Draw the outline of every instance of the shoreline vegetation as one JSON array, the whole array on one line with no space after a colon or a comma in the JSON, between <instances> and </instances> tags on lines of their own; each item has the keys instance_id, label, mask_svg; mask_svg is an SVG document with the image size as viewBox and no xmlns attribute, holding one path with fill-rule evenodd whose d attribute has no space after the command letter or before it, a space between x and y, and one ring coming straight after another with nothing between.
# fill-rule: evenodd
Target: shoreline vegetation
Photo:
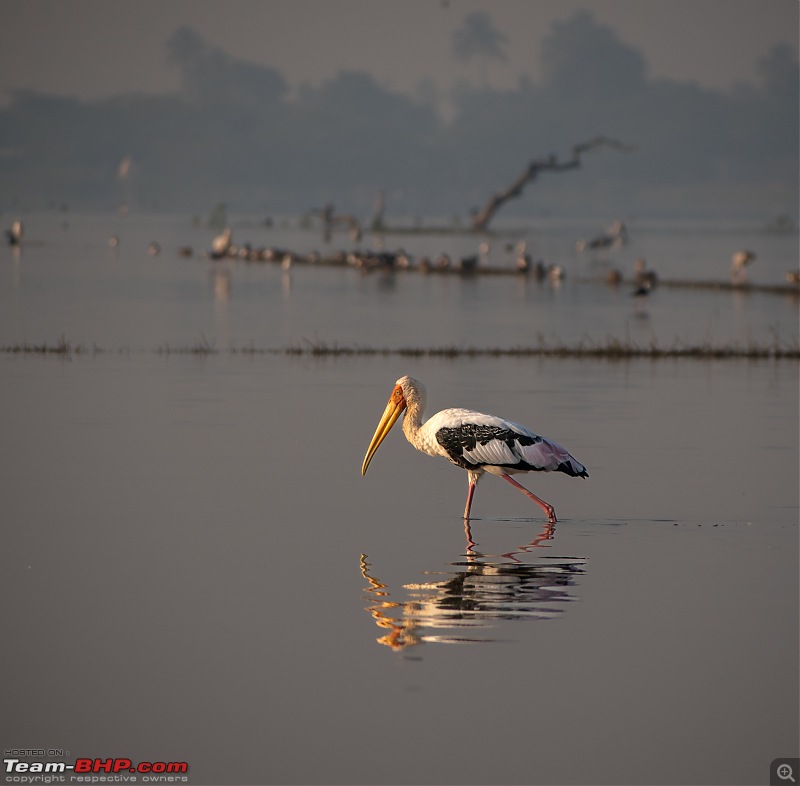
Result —
<instances>
[{"instance_id":1,"label":"shoreline vegetation","mask_svg":"<svg viewBox=\"0 0 800 786\"><path fill-rule=\"evenodd\" d=\"M165 356L213 356L220 355L309 357L314 358L361 357L422 357L455 359L500 357L527 358L558 358L624 360L642 359L773 360L800 360L800 340L792 344L778 341L722 344L686 344L676 340L670 345L661 345L654 341L644 345L611 337L598 341L586 339L573 344L551 343L540 339L537 345L509 347L432 346L428 347L386 347L350 346L307 340L280 348L257 347L254 343L240 347L218 348L204 337L197 344L173 346L165 343L152 350L110 349L96 345L74 344L64 337L53 343L17 343L0 347L0 353L7 355L52 356L67 359L79 356L150 354Z\"/></svg>"}]
</instances>

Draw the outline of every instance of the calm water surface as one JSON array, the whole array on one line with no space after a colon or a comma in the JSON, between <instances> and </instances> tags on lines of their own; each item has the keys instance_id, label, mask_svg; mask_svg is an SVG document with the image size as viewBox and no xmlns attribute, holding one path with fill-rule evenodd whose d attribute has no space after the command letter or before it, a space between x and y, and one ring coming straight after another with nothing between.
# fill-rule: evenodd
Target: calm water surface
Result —
<instances>
[{"instance_id":1,"label":"calm water surface","mask_svg":"<svg viewBox=\"0 0 800 786\"><path fill-rule=\"evenodd\" d=\"M613 288L599 283L612 267L631 277L635 258L643 257L662 279L729 280L731 254L739 248L751 248L759 254L749 273L751 282L767 284L784 283L785 272L798 267L797 234L770 234L751 224L629 224L630 245L604 254L577 254L574 242L604 229L593 222L552 223L509 237L489 238L490 251L481 263L508 269L514 265L514 245L523 240L532 256L563 267L567 277L557 285L517 276L484 277L360 274L356 270L297 266L286 274L279 266L228 261L211 262L201 254L211 246L214 231L192 226L188 218L77 216L33 215L26 222L29 241L18 255L6 249L0 282L0 339L5 344L55 342L62 336L73 343L112 349L152 350L167 344L180 347L209 343L218 349L247 346L280 348L305 342L384 347L498 347L605 342L610 338L642 345L797 343L797 296L659 288L641 303L631 296L631 284ZM326 245L317 232L292 230L288 225L269 230L253 221L233 228L238 242L326 254L354 248L345 235L337 235ZM454 258L477 253L480 238L438 235L377 237L366 235L361 248L404 248L416 257L446 252ZM146 253L149 242L158 241L163 253L154 257ZM192 259L178 257L177 248L188 245L195 251ZM121 241L114 250L107 246L112 234Z\"/></svg>"},{"instance_id":2,"label":"calm water surface","mask_svg":"<svg viewBox=\"0 0 800 786\"><path fill-rule=\"evenodd\" d=\"M449 343L504 346L515 337L514 316L543 313L561 340L581 339L594 312L603 330L633 322L627 296L589 285L546 292L510 279L463 281L406 276L391 283L341 270L294 271L287 289L277 269L231 265L228 295L220 298L209 261L139 254L135 262L100 246L72 257L51 240L5 259L1 343L67 338L114 351L63 358L5 354L0 359L4 570L0 574L5 603L1 737L4 747L60 747L78 756L189 762L192 783L635 783L672 784L767 783L771 759L798 754L798 365L790 361L633 361L351 358L160 354L151 350L209 340L217 346L279 346L306 338L374 345ZM361 478L360 462L395 379L409 372L428 384L430 411L463 404L518 420L566 445L590 469L587 481L554 474L521 479L558 509L559 524L546 528L539 508L492 476L481 480L468 529L461 520L467 485L463 471L414 451L396 428ZM682 309L687 339L702 338L701 301L714 304L720 342L797 319L782 297L662 292L650 318L671 342ZM463 311L489 302L476 326ZM424 325L397 336L411 313Z\"/></svg>"}]
</instances>

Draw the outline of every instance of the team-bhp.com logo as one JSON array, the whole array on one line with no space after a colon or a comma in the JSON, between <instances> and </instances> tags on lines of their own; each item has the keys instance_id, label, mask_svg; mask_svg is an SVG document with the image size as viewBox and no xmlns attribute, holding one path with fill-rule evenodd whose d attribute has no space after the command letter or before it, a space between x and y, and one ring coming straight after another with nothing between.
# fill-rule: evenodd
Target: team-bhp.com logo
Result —
<instances>
[{"instance_id":1,"label":"team-bhp.com logo","mask_svg":"<svg viewBox=\"0 0 800 786\"><path fill-rule=\"evenodd\" d=\"M4 758L5 782L26 784L49 783L128 783L132 782L155 783L175 783L188 782L187 774L189 769L188 762L139 761L134 763L130 758L82 758L75 759L74 765L56 761L24 761L18 758Z\"/></svg>"}]
</instances>

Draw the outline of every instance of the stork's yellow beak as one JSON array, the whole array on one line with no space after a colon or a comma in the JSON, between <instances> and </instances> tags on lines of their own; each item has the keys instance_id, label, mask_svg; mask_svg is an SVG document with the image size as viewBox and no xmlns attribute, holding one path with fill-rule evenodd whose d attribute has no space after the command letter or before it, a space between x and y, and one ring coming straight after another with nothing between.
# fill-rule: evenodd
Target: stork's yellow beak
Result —
<instances>
[{"instance_id":1,"label":"stork's yellow beak","mask_svg":"<svg viewBox=\"0 0 800 786\"><path fill-rule=\"evenodd\" d=\"M389 400L373 437L366 453L362 466L362 476L366 474L367 469L373 456L384 439L390 431L395 423L406 408L406 402L401 388L396 386Z\"/></svg>"}]
</instances>

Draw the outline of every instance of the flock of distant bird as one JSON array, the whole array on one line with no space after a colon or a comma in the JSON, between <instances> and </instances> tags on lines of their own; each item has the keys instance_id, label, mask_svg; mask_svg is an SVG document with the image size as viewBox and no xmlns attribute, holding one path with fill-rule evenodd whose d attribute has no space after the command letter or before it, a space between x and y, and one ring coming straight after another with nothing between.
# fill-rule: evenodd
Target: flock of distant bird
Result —
<instances>
[{"instance_id":1,"label":"flock of distant bird","mask_svg":"<svg viewBox=\"0 0 800 786\"><path fill-rule=\"evenodd\" d=\"M357 250L349 252L339 251L324 260L328 263L346 265L365 270L417 269L426 272L451 270L459 272L467 272L477 269L479 261L478 254L452 259L448 254L441 254L434 258L423 257L417 260L403 251L392 252L386 251L367 251ZM213 259L222 259L226 258L260 262L280 262L283 269L290 269L294 262L319 263L323 259L317 251L302 255L289 250L272 247L254 247L249 244L238 245L233 242L232 229L226 228L223 232L214 238L208 256Z\"/></svg>"},{"instance_id":2,"label":"flock of distant bird","mask_svg":"<svg viewBox=\"0 0 800 786\"><path fill-rule=\"evenodd\" d=\"M323 261L328 264L348 266L365 271L415 270L425 273L447 272L467 274L479 270L481 256L488 255L489 245L484 242L480 244L479 253L454 258L445 253L430 257L424 256L416 258L402 250L394 251L358 250L347 252L339 251L323 259L319 253L299 254L289 250L272 247L254 247L247 243L239 245L234 243L231 229L227 228L214 238L208 256L212 259L234 259L255 262L279 262L284 269L289 269L296 262L314 264ZM526 251L526 245L524 241L513 247L517 254L515 266L520 273L530 273L540 280L547 278L553 281L562 280L565 276L563 268L557 265L548 265L540 260L534 261ZM178 250L183 256L192 256L192 251L187 247Z\"/></svg>"},{"instance_id":3,"label":"flock of distant bird","mask_svg":"<svg viewBox=\"0 0 800 786\"><path fill-rule=\"evenodd\" d=\"M467 274L478 270L481 256L488 254L489 246L485 242L480 245L480 254L452 258L447 254L416 259L402 251L341 251L323 259L319 253L299 254L289 250L272 247L253 247L250 243L234 244L232 229L228 227L213 239L210 250L205 254L212 259L235 259L254 262L279 262L284 270L290 269L295 262L347 265L364 271L381 270L417 270L421 272L450 272ZM512 248L516 251L515 269L520 273L533 276L538 280L560 281L566 275L561 266L533 259L526 249L526 243L522 241ZM628 242L628 233L624 222L616 221L606 231L588 240L577 241L576 248L577 252L601 251L624 245ZM634 296L646 296L658 283L658 276L655 271L648 269L644 258L638 258L634 264ZM747 284L747 269L757 258L753 250L741 249L732 254L730 274L732 284L739 286ZM23 222L16 219L4 233L9 246L21 246L25 235ZM617 269L611 269L606 276L606 283L614 285L624 282L625 276ZM800 270L786 272L786 279L789 284L800 286ZM151 242L146 250L150 256L157 256L162 250L159 243ZM178 249L179 256L193 257L193 249L187 245ZM112 235L108 242L110 248L117 248L120 242L118 236Z\"/></svg>"},{"instance_id":4,"label":"flock of distant bird","mask_svg":"<svg viewBox=\"0 0 800 786\"><path fill-rule=\"evenodd\" d=\"M348 265L365 271L380 270L417 270L421 272L444 272L471 273L479 268L480 256L488 253L490 247L485 242L480 245L480 254L452 258L447 254L416 259L402 251L364 251L338 252L324 260L331 264ZM214 238L208 256L213 259L229 258L249 261L280 262L284 269L289 269L294 262L318 263L322 260L318 252L302 255L288 250L269 247L253 247L249 244L238 245L234 243L232 230L228 228ZM520 273L533 275L537 280L561 281L567 275L561 266L533 259L526 249L526 242L522 241L512 248L516 251L515 268ZM628 233L624 222L617 221L605 232L589 240L579 240L575 247L578 252L603 250L624 245L628 242ZM658 285L658 273L648 268L644 257L634 261L634 296L645 296ZM757 257L751 250L740 250L733 254L731 264L731 280L734 285L747 284L747 268ZM617 269L611 269L606 276L606 282L614 286L626 280L623 273ZM800 273L792 270L785 275L789 283L800 283ZM182 255L191 256L191 249L184 248L179 251Z\"/></svg>"}]
</instances>

